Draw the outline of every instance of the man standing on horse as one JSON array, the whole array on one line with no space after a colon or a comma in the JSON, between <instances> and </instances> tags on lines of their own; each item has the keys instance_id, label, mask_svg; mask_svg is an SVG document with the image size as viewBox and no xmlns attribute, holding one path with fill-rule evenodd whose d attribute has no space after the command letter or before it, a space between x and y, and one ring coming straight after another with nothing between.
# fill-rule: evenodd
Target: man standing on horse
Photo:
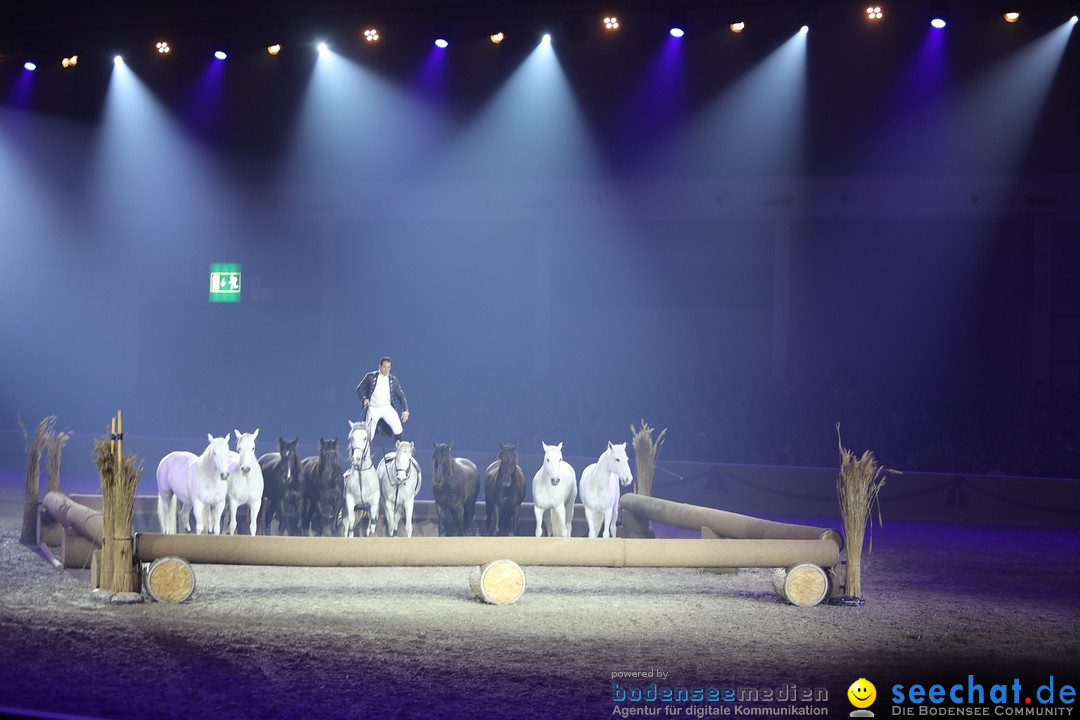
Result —
<instances>
[{"instance_id":1,"label":"man standing on horse","mask_svg":"<svg viewBox=\"0 0 1080 720\"><path fill-rule=\"evenodd\" d=\"M381 358L378 370L369 372L357 386L356 391L365 408L366 414L364 420L370 438L374 439L376 431L393 436L395 442L401 440L403 431L402 424L408 420L409 412L405 395L396 376L390 374L392 359L385 356Z\"/></svg>"}]
</instances>

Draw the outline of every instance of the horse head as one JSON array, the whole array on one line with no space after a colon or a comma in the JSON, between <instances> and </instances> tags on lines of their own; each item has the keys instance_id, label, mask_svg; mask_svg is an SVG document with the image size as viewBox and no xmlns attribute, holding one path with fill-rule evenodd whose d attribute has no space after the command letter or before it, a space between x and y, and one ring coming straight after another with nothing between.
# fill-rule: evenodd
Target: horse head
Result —
<instances>
[{"instance_id":1,"label":"horse head","mask_svg":"<svg viewBox=\"0 0 1080 720\"><path fill-rule=\"evenodd\" d=\"M258 465L257 458L255 452L255 442L259 432L258 428L252 433L242 433L238 430L234 430L236 437L236 451L240 457L239 458L238 466L242 474L246 477L250 472L252 467Z\"/></svg>"},{"instance_id":2,"label":"horse head","mask_svg":"<svg viewBox=\"0 0 1080 720\"><path fill-rule=\"evenodd\" d=\"M415 447L413 442L409 441L400 440L396 442L395 449L394 467L395 475L395 483L400 484L407 481L412 471L413 456Z\"/></svg>"},{"instance_id":3,"label":"horse head","mask_svg":"<svg viewBox=\"0 0 1080 720\"><path fill-rule=\"evenodd\" d=\"M287 487L291 486L300 482L301 475L300 466L300 458L298 450L298 437L291 441L287 441L279 437L278 446L278 452L280 456L281 478L282 483Z\"/></svg>"},{"instance_id":4,"label":"horse head","mask_svg":"<svg viewBox=\"0 0 1080 720\"><path fill-rule=\"evenodd\" d=\"M208 433L207 437L209 442L207 449L204 453L204 459L209 453L209 460L212 473L216 474L220 480L227 481L229 476L229 446L228 435L218 438Z\"/></svg>"},{"instance_id":5,"label":"horse head","mask_svg":"<svg viewBox=\"0 0 1080 720\"><path fill-rule=\"evenodd\" d=\"M614 473L618 476L622 485L627 487L633 480L633 476L629 466L628 458L626 452L626 443L614 444L609 441L607 451L603 454L607 455L607 468L609 472Z\"/></svg>"},{"instance_id":6,"label":"horse head","mask_svg":"<svg viewBox=\"0 0 1080 720\"><path fill-rule=\"evenodd\" d=\"M510 444L505 444L500 441L500 449L498 455L499 469L498 467L497 484L506 488L513 484L515 471L518 465L517 442Z\"/></svg>"},{"instance_id":7,"label":"horse head","mask_svg":"<svg viewBox=\"0 0 1080 720\"><path fill-rule=\"evenodd\" d=\"M320 474L325 475L333 470L333 468L338 466L339 455L338 450L338 438L326 439L321 438L318 447L318 458Z\"/></svg>"},{"instance_id":8,"label":"horse head","mask_svg":"<svg viewBox=\"0 0 1080 720\"><path fill-rule=\"evenodd\" d=\"M452 475L452 468L453 458L451 454L452 443L437 443L433 441L433 447L434 449L432 457L433 469L433 482L438 483L444 480L448 480Z\"/></svg>"},{"instance_id":9,"label":"horse head","mask_svg":"<svg viewBox=\"0 0 1080 720\"><path fill-rule=\"evenodd\" d=\"M356 468L362 468L365 464L365 460L367 465L371 465L371 440L364 422L357 422L349 421L350 426L349 437L349 445L348 452L351 465Z\"/></svg>"},{"instance_id":10,"label":"horse head","mask_svg":"<svg viewBox=\"0 0 1080 720\"><path fill-rule=\"evenodd\" d=\"M552 486L559 485L561 479L560 474L562 459L562 441L557 445L548 445L542 442L542 446L544 453L543 465Z\"/></svg>"}]
</instances>

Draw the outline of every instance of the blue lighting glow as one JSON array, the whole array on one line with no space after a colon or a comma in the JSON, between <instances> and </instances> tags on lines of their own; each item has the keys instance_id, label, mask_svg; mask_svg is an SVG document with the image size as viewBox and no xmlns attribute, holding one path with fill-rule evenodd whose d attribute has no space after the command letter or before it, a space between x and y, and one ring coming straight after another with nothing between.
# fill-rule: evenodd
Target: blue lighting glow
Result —
<instances>
[{"instance_id":1,"label":"blue lighting glow","mask_svg":"<svg viewBox=\"0 0 1080 720\"><path fill-rule=\"evenodd\" d=\"M672 27L669 31L669 33L672 37L679 38L683 37L685 33L683 29L678 27Z\"/></svg>"},{"instance_id":2,"label":"blue lighting glow","mask_svg":"<svg viewBox=\"0 0 1080 720\"><path fill-rule=\"evenodd\" d=\"M435 39L435 46L441 49L447 48L449 44L447 40L442 38Z\"/></svg>"},{"instance_id":3,"label":"blue lighting glow","mask_svg":"<svg viewBox=\"0 0 1080 720\"><path fill-rule=\"evenodd\" d=\"M24 68L28 71L33 71L37 69L37 67L35 63L28 61L24 63Z\"/></svg>"},{"instance_id":4,"label":"blue lighting glow","mask_svg":"<svg viewBox=\"0 0 1080 720\"><path fill-rule=\"evenodd\" d=\"M930 21L933 28L942 29L946 27L946 21L942 18L935 18Z\"/></svg>"},{"instance_id":5,"label":"blue lighting glow","mask_svg":"<svg viewBox=\"0 0 1080 720\"><path fill-rule=\"evenodd\" d=\"M218 59L219 60L224 60L227 58L227 54L223 51L219 50L214 53L214 57Z\"/></svg>"}]
</instances>

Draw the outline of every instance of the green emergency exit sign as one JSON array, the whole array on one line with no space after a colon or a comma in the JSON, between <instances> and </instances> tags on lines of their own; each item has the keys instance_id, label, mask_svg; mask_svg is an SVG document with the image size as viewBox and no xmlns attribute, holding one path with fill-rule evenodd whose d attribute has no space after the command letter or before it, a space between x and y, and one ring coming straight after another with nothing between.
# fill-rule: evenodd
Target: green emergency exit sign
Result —
<instances>
[{"instance_id":1,"label":"green emergency exit sign","mask_svg":"<svg viewBox=\"0 0 1080 720\"><path fill-rule=\"evenodd\" d=\"M210 302L241 302L241 265L237 263L215 263L210 265L210 283L209 298Z\"/></svg>"}]
</instances>

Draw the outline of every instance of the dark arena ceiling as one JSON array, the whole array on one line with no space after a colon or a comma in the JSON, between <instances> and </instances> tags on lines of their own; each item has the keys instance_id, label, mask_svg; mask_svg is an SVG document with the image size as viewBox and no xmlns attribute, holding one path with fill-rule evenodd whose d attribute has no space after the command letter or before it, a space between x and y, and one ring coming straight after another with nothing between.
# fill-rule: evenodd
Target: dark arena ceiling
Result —
<instances>
[{"instance_id":1,"label":"dark arena ceiling","mask_svg":"<svg viewBox=\"0 0 1080 720\"><path fill-rule=\"evenodd\" d=\"M353 2L338 0L265 0L258 2L195 0L160 2L129 0L104 3L77 1L8 0L0 8L0 62L21 64L26 56L74 52L73 47L111 49L152 37L205 38L207 42L228 38L235 42L262 42L269 36L290 40L325 32L343 32L367 23L416 28L453 26L459 32L489 32L497 25L534 30L551 27L582 30L595 24L590 20L613 12L639 26L665 23L676 17L693 27L723 25L744 16L756 23L800 24L808 18L840 14L858 17L868 3L857 0L569 0L408 0ZM958 17L998 16L1014 6L1036 21L1055 22L1076 13L1080 3L1074 0L890 0L883 5L890 20L923 20L939 10Z\"/></svg>"}]
</instances>

